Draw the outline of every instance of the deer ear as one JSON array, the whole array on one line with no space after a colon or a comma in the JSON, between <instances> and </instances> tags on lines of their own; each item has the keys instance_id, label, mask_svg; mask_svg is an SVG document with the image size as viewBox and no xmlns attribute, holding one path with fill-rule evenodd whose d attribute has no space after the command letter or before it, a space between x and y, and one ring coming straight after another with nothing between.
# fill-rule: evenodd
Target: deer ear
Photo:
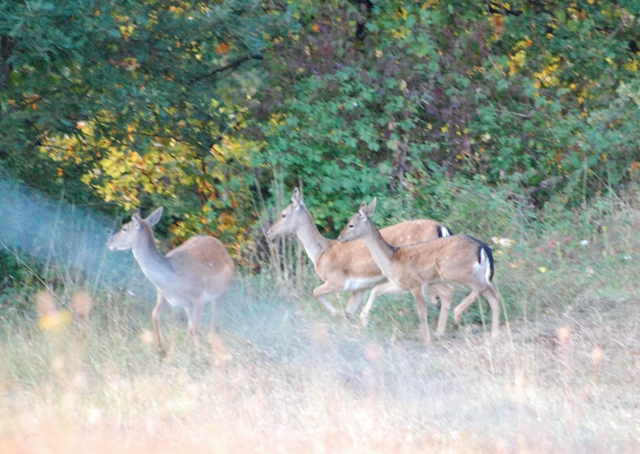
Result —
<instances>
[{"instance_id":1,"label":"deer ear","mask_svg":"<svg viewBox=\"0 0 640 454\"><path fill-rule=\"evenodd\" d=\"M376 206L377 200L378 199L374 197L373 201L366 207L367 216L371 217L370 216L374 213Z\"/></svg>"},{"instance_id":2,"label":"deer ear","mask_svg":"<svg viewBox=\"0 0 640 454\"><path fill-rule=\"evenodd\" d=\"M368 217L367 210L367 206L366 202L362 202L359 209L359 213L362 219L364 219Z\"/></svg>"},{"instance_id":3,"label":"deer ear","mask_svg":"<svg viewBox=\"0 0 640 454\"><path fill-rule=\"evenodd\" d=\"M132 220L133 224L136 229L139 228L141 222L141 218L138 210L136 210L132 215Z\"/></svg>"},{"instance_id":4,"label":"deer ear","mask_svg":"<svg viewBox=\"0 0 640 454\"><path fill-rule=\"evenodd\" d=\"M296 187L293 192L291 200L293 205L297 208L298 207L302 204L302 196L298 187Z\"/></svg>"},{"instance_id":5,"label":"deer ear","mask_svg":"<svg viewBox=\"0 0 640 454\"><path fill-rule=\"evenodd\" d=\"M156 225L160 220L162 216L163 212L163 207L161 206L158 208L149 215L146 219L148 223L152 226Z\"/></svg>"}]
</instances>

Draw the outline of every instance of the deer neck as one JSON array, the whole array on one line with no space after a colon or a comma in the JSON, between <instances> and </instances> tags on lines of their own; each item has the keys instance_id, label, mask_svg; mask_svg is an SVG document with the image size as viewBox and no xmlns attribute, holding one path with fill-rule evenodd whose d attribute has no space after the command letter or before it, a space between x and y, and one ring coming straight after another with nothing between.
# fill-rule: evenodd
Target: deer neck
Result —
<instances>
[{"instance_id":1,"label":"deer neck","mask_svg":"<svg viewBox=\"0 0 640 454\"><path fill-rule=\"evenodd\" d=\"M369 219L366 226L365 235L361 238L370 251L374 260L385 276L390 280L393 276L392 257L393 257L394 249L390 244L388 244L372 221Z\"/></svg>"},{"instance_id":2,"label":"deer neck","mask_svg":"<svg viewBox=\"0 0 640 454\"><path fill-rule=\"evenodd\" d=\"M312 262L316 265L317 261L322 253L327 248L329 241L318 230L309 211L303 205L302 218L302 222L295 232L301 241L305 250Z\"/></svg>"},{"instance_id":3,"label":"deer neck","mask_svg":"<svg viewBox=\"0 0 640 454\"><path fill-rule=\"evenodd\" d=\"M133 254L141 269L147 278L157 287L170 280L174 274L169 260L160 253L156 247L153 234L150 227L143 223L141 232L134 243L132 249Z\"/></svg>"}]
</instances>

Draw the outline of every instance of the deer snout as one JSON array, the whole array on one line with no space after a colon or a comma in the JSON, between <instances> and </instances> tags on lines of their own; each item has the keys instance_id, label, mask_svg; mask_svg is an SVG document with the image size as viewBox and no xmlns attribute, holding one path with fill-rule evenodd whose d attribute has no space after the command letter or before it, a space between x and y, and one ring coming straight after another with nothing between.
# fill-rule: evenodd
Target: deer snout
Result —
<instances>
[{"instance_id":1,"label":"deer snout","mask_svg":"<svg viewBox=\"0 0 640 454\"><path fill-rule=\"evenodd\" d=\"M107 245L110 251L116 251L129 250L130 246L127 245L118 240L118 238L114 235L109 238L107 242Z\"/></svg>"},{"instance_id":2,"label":"deer snout","mask_svg":"<svg viewBox=\"0 0 640 454\"><path fill-rule=\"evenodd\" d=\"M267 240L268 239L272 239L276 236L270 227L266 233Z\"/></svg>"}]
</instances>

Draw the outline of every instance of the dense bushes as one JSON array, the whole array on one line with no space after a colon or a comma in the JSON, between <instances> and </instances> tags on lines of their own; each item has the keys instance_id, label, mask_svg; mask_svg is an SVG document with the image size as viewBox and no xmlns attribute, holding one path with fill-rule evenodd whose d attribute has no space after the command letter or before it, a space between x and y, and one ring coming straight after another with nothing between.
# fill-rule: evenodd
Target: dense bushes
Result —
<instances>
[{"instance_id":1,"label":"dense bushes","mask_svg":"<svg viewBox=\"0 0 640 454\"><path fill-rule=\"evenodd\" d=\"M619 190L640 172L638 125L640 121L639 6L632 2L402 2L260 2L243 0L212 5L200 2L124 2L8 3L0 8L1 67L0 92L0 164L29 185L79 204L95 204L112 215L141 205L144 211L162 203L173 216L167 228L177 243L197 231L222 237L243 265L253 259L259 224L274 214L267 210L300 182L323 230L334 235L359 201L375 195L386 201L388 221L421 215L447 220L467 231L491 234L544 219L546 203L554 211L586 205L592 197ZM511 210L518 212L514 219L502 216Z\"/></svg>"}]
</instances>

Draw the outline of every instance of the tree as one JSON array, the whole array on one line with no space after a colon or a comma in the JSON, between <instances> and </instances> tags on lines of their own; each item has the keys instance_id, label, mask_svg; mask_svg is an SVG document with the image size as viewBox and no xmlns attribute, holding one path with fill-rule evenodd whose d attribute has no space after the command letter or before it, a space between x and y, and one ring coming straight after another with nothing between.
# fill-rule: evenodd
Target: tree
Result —
<instances>
[{"instance_id":1,"label":"tree","mask_svg":"<svg viewBox=\"0 0 640 454\"><path fill-rule=\"evenodd\" d=\"M301 32L290 33L289 46L280 46L270 64L272 73L280 75L263 97L271 123L262 122L271 154L266 159L287 178L290 186L297 177L305 180L310 195L318 197L326 218L346 219L351 208L331 203L374 193L394 193L413 201L418 193L430 193L442 177L482 178L486 185L508 184L540 207L555 194L572 205L607 187L628 179L640 160L638 136L632 132L640 113L637 105L640 26L637 17L640 7L633 2L589 2L549 2L357 2L335 1L316 6L298 1Z\"/></svg>"},{"instance_id":2,"label":"tree","mask_svg":"<svg viewBox=\"0 0 640 454\"><path fill-rule=\"evenodd\" d=\"M0 5L0 31L2 50L0 85L0 163L29 184L52 193L66 187L74 198L98 197L121 202L125 208L175 199L175 208L212 222L212 207L228 214L246 202L248 187L254 182L238 171L250 161L254 146L239 151L247 142L234 137L244 124L244 116L259 83L259 67L272 36L288 24L289 18L281 9L271 9L256 0L235 0L222 3L194 1L132 1L68 0L60 2L10 2ZM196 229L194 224L182 230L183 234Z\"/></svg>"}]
</instances>

